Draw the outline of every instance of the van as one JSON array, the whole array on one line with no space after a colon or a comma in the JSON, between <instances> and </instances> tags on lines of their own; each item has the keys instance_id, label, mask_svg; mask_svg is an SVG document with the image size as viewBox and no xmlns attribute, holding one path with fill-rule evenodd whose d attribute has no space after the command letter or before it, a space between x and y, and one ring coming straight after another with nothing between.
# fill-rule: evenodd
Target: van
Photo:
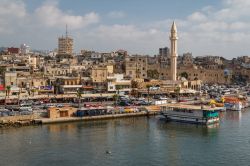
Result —
<instances>
[{"instance_id":1,"label":"van","mask_svg":"<svg viewBox=\"0 0 250 166\"><path fill-rule=\"evenodd\" d=\"M21 113L23 111L27 111L32 112L33 111L31 107L20 107L19 111L20 109Z\"/></svg>"}]
</instances>

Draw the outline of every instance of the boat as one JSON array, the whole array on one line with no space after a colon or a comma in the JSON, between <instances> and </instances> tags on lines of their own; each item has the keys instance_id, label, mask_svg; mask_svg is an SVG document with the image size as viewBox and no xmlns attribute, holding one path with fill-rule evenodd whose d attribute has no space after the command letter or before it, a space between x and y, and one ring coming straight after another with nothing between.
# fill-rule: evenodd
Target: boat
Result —
<instances>
[{"instance_id":1,"label":"boat","mask_svg":"<svg viewBox=\"0 0 250 166\"><path fill-rule=\"evenodd\" d=\"M173 121L190 123L206 125L217 123L219 123L219 113L222 108L220 107L203 106L191 105L176 104L172 104L172 105L161 106L161 113L167 120L168 121Z\"/></svg>"},{"instance_id":2,"label":"boat","mask_svg":"<svg viewBox=\"0 0 250 166\"><path fill-rule=\"evenodd\" d=\"M243 109L248 107L249 105L249 104L246 97L240 95L238 96L224 96L223 98L224 102L224 106L225 106L227 110L236 111L241 111Z\"/></svg>"}]
</instances>

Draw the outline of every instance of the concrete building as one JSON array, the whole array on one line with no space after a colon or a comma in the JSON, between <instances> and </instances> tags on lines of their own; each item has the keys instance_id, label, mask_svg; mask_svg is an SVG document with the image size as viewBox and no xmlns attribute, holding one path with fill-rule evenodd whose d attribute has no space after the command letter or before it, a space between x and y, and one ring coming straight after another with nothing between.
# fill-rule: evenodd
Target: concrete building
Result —
<instances>
[{"instance_id":1,"label":"concrete building","mask_svg":"<svg viewBox=\"0 0 250 166\"><path fill-rule=\"evenodd\" d=\"M170 56L170 51L168 47L163 47L165 48L159 48L159 56L162 57L169 58Z\"/></svg>"},{"instance_id":2,"label":"concrete building","mask_svg":"<svg viewBox=\"0 0 250 166\"><path fill-rule=\"evenodd\" d=\"M20 49L18 48L11 47L7 49L8 53L11 54L19 54L20 53Z\"/></svg>"},{"instance_id":3,"label":"concrete building","mask_svg":"<svg viewBox=\"0 0 250 166\"><path fill-rule=\"evenodd\" d=\"M72 54L73 52L73 38L69 37L68 35L67 24L66 26L66 33L65 37L63 36L58 38L58 54Z\"/></svg>"},{"instance_id":4,"label":"concrete building","mask_svg":"<svg viewBox=\"0 0 250 166\"><path fill-rule=\"evenodd\" d=\"M21 44L20 49L21 54L24 54L22 55L27 54L30 52L30 46L29 46L25 44Z\"/></svg>"},{"instance_id":5,"label":"concrete building","mask_svg":"<svg viewBox=\"0 0 250 166\"><path fill-rule=\"evenodd\" d=\"M145 79L147 78L147 74L148 60L147 56L133 55L135 56L126 57L125 60L125 72L126 76L128 76L132 79L138 78Z\"/></svg>"},{"instance_id":6,"label":"concrete building","mask_svg":"<svg viewBox=\"0 0 250 166\"><path fill-rule=\"evenodd\" d=\"M107 81L107 79L108 75L113 74L113 65L107 65L105 66L93 66L93 67L91 71L91 77L93 82L98 83L103 83Z\"/></svg>"},{"instance_id":7,"label":"concrete building","mask_svg":"<svg viewBox=\"0 0 250 166\"><path fill-rule=\"evenodd\" d=\"M107 91L110 92L118 92L119 90L119 93L128 94L131 90L131 80L126 80L124 79L124 75L122 74L114 74L107 77L108 84Z\"/></svg>"},{"instance_id":8,"label":"concrete building","mask_svg":"<svg viewBox=\"0 0 250 166\"><path fill-rule=\"evenodd\" d=\"M67 36L65 37L61 36L63 37L58 38L58 54L72 54L73 52L73 38Z\"/></svg>"}]
</instances>

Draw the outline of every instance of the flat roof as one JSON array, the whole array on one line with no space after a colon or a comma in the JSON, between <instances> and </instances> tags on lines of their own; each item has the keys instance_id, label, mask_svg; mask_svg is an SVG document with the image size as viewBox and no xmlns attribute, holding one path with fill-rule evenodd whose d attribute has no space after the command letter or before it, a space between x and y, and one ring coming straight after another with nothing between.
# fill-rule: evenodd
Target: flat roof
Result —
<instances>
[{"instance_id":1,"label":"flat roof","mask_svg":"<svg viewBox=\"0 0 250 166\"><path fill-rule=\"evenodd\" d=\"M193 110L201 110L201 105L195 105L179 104L167 104L163 105L160 106L164 106L174 108L188 109ZM203 110L212 111L216 110L220 110L223 108L221 107L217 107L211 108L213 107L205 106L203 105L202 111Z\"/></svg>"}]
</instances>

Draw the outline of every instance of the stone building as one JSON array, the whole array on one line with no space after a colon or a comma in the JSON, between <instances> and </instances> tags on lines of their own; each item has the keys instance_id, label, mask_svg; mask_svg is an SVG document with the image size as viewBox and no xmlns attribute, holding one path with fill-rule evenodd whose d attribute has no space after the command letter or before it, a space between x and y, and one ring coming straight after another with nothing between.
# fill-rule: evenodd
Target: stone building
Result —
<instances>
[{"instance_id":1,"label":"stone building","mask_svg":"<svg viewBox=\"0 0 250 166\"><path fill-rule=\"evenodd\" d=\"M130 77L132 79L139 78L146 79L147 77L147 73L148 67L147 69L148 63L147 56L135 55L134 56L126 57L125 60L125 75Z\"/></svg>"}]
</instances>

